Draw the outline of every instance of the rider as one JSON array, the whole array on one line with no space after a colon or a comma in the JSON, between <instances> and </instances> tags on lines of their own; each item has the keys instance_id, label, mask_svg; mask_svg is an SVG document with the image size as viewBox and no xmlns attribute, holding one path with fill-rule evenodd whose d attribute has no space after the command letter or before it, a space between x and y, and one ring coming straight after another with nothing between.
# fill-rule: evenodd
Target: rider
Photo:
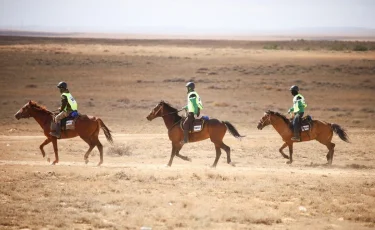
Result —
<instances>
[{"instance_id":1,"label":"rider","mask_svg":"<svg viewBox=\"0 0 375 230\"><path fill-rule=\"evenodd\" d=\"M298 92L299 90L298 86L294 85L290 88L290 90L292 95L294 96L293 101L293 107L290 108L288 112L289 113L293 112L294 114L293 123L294 131L294 135L291 139L291 140L296 141L300 141L300 137L301 121L304 114L304 111L307 106L307 105L303 96Z\"/></svg>"},{"instance_id":2,"label":"rider","mask_svg":"<svg viewBox=\"0 0 375 230\"><path fill-rule=\"evenodd\" d=\"M182 143L188 143L189 141L189 131L193 130L194 115L199 116L200 114L200 110L203 109L203 105L200 97L196 91L195 90L195 85L193 82L189 82L186 84L187 90L187 104L183 109L187 110L187 116L183 124L184 134L184 139Z\"/></svg>"},{"instance_id":3,"label":"rider","mask_svg":"<svg viewBox=\"0 0 375 230\"><path fill-rule=\"evenodd\" d=\"M76 101L70 93L68 89L67 88L67 83L63 82L59 82L57 86L60 90L61 96L61 106L59 110L60 112L54 119L55 124L56 122L56 128L55 132L52 132L49 134L57 138L60 138L61 128L61 123L60 125L61 120L67 117L73 112L77 112L78 105Z\"/></svg>"}]
</instances>

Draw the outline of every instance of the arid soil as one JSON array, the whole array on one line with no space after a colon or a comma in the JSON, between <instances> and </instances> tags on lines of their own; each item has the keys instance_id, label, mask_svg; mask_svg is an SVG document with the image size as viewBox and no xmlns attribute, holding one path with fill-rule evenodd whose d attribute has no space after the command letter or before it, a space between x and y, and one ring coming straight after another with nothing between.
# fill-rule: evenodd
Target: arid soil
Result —
<instances>
[{"instance_id":1,"label":"arid soil","mask_svg":"<svg viewBox=\"0 0 375 230\"><path fill-rule=\"evenodd\" d=\"M374 229L375 222L375 51L358 52L346 49L337 49L335 43L321 41L270 42L251 41L131 40L32 38L0 37L0 225L0 229L140 229L145 226L154 229ZM104 165L96 167L99 158L97 148L93 151L88 164L84 163L83 156L89 147L79 138L59 141L60 162L53 166L46 159L54 159L52 144L45 146L48 157L42 158L39 148L44 139L41 128L32 118L17 120L13 116L28 100L33 100L54 111L59 105L60 97L56 84L61 81L66 81L72 94L78 100L80 113L100 117L112 131L115 143L112 147L101 132L100 139L104 146ZM171 168L165 167L170 157L171 146L163 120L158 118L150 122L145 118L159 101L164 100L179 109L186 104L185 82L194 80L204 104L203 114L231 122L245 138L238 140L227 133L223 141L232 148L231 156L236 167L226 164L226 156L224 152L216 168L210 168L215 156L214 146L209 140L185 145L180 153L193 159L190 163L175 157ZM347 130L351 143L345 143L335 135L333 141L336 145L332 166L326 166L327 148L316 141L294 144L294 164L288 165L278 151L283 142L271 125L260 131L256 127L265 110L279 111L285 115L292 102L289 86L297 84L308 103L307 112L316 119L339 124ZM354 48L352 42L338 44ZM365 43L370 47L375 47L373 43Z\"/></svg>"}]
</instances>

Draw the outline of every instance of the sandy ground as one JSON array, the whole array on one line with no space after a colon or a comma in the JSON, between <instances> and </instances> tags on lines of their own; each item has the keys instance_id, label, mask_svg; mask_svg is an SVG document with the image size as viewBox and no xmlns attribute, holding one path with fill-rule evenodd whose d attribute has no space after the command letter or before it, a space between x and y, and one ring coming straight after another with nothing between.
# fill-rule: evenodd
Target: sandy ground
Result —
<instances>
[{"instance_id":1,"label":"sandy ground","mask_svg":"<svg viewBox=\"0 0 375 230\"><path fill-rule=\"evenodd\" d=\"M296 45L297 50L265 50L258 42L170 41L159 41L64 39L4 39L0 43L0 104L0 220L0 229L139 229L143 226L155 229L373 229L375 225L375 122L375 52L340 52L324 49L308 50ZM80 112L100 117L113 132L115 143L112 147L101 134L100 138L105 148L104 164L97 168L98 150L94 150L86 166L82 157L88 147L80 138L59 141L60 164L53 166L40 156L39 146L44 140L40 126L32 119L16 120L13 115L29 100L34 100L53 110L59 105L59 94L55 86L61 80L68 82L69 88L79 103ZM171 148L163 122L161 118L149 122L145 118L153 107L162 99L179 108L184 105L186 93L184 86L188 80L194 80L205 105L204 114L231 122L245 137L240 141L227 134L223 141L232 148L232 160L236 166L226 165L226 157L223 153L216 169L210 168L215 156L214 146L209 140L184 146L181 153L192 158L192 163L175 158L172 167L164 167L169 159ZM267 108L285 113L291 105L292 98L288 90L292 84L298 84L308 103L308 112L316 119L337 123L347 129L351 142L347 144L334 135L335 153L332 166L326 166L326 147L314 141L294 145L294 163L288 166L278 151L283 141L271 126L259 131L255 126ZM45 149L49 157L53 159L52 145L47 145Z\"/></svg>"}]
</instances>

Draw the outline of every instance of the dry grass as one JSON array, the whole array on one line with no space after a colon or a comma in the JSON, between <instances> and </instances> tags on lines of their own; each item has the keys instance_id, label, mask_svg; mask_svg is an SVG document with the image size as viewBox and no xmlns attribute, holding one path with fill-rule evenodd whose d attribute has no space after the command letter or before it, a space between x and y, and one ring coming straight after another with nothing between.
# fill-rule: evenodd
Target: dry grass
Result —
<instances>
[{"instance_id":1,"label":"dry grass","mask_svg":"<svg viewBox=\"0 0 375 230\"><path fill-rule=\"evenodd\" d=\"M136 40L11 38L1 37L0 42L1 81L5 86L0 93L2 108L0 114L0 228L9 229L100 229L139 229L143 226L161 229L366 229L374 227L374 136L373 108L375 83L373 79L375 59L370 47L374 43L363 43L369 49L365 53L352 50L362 43L300 40L279 42L152 40ZM99 159L98 150L94 149L87 166L82 158L89 147L79 138L58 141L60 163L53 167L41 157L39 146L45 139L39 125L32 119L15 120L13 115L30 99L41 102L53 111L59 104L61 98L55 84L62 80L67 81L71 92L78 101L80 112L101 118L113 132L116 145L111 147L100 130L100 139L106 153L102 167L95 167ZM222 120L228 120L246 137L239 142L227 133L223 140L231 149L231 156L237 167L228 166L224 150L216 169L210 169L216 155L214 146L209 140L185 145L179 153L193 159L189 163L175 156L171 169L164 167L171 154L171 144L162 117L149 122L145 118L160 100L165 100L179 108L187 103L185 83L193 79L204 104L203 114ZM336 144L333 166L326 166L326 147L317 142L294 144L293 165L286 165L278 151L283 141L271 126L259 132L255 127L266 109L286 111L292 103L289 87L298 83L308 104L307 112L316 119L338 124L348 130L352 144L343 143L335 134L332 141ZM51 143L44 148L48 157L53 159L53 149ZM277 44L277 49L267 50L262 47Z\"/></svg>"},{"instance_id":2,"label":"dry grass","mask_svg":"<svg viewBox=\"0 0 375 230\"><path fill-rule=\"evenodd\" d=\"M112 156L131 156L132 154L132 152L130 146L120 145L113 145L115 146L110 146L107 151L107 155Z\"/></svg>"}]
</instances>

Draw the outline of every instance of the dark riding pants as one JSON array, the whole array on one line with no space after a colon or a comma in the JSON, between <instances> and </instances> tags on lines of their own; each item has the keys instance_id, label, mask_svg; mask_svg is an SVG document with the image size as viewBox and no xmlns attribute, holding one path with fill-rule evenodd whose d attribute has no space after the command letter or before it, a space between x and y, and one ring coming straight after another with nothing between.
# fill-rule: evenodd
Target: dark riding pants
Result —
<instances>
[{"instance_id":1,"label":"dark riding pants","mask_svg":"<svg viewBox=\"0 0 375 230\"><path fill-rule=\"evenodd\" d=\"M189 112L187 117L184 122L183 127L184 130L189 130L190 132L193 128L193 124L195 117L194 119L194 114L193 112Z\"/></svg>"},{"instance_id":2,"label":"dark riding pants","mask_svg":"<svg viewBox=\"0 0 375 230\"><path fill-rule=\"evenodd\" d=\"M300 136L301 124L302 118L304 114L304 112L298 112L294 114L293 124L294 132L294 137L298 137Z\"/></svg>"}]
</instances>

